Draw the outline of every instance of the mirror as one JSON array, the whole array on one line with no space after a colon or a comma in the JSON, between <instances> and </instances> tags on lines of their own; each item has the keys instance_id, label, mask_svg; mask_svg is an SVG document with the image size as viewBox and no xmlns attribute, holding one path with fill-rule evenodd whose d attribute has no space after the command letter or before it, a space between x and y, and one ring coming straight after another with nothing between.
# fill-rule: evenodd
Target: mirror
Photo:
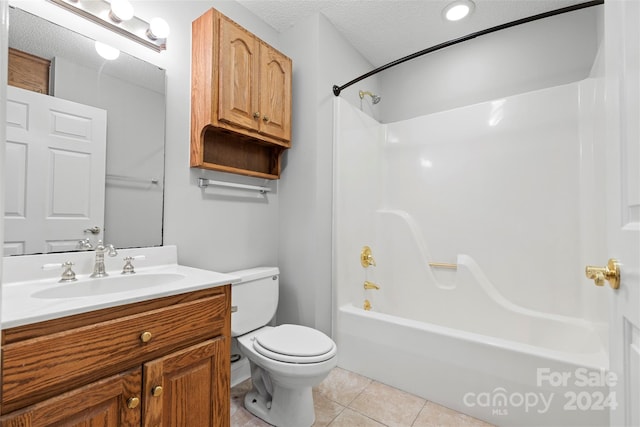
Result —
<instances>
[{"instance_id":1,"label":"mirror","mask_svg":"<svg viewBox=\"0 0 640 427\"><path fill-rule=\"evenodd\" d=\"M102 168L84 167L82 162L67 160L79 155L55 157L50 146L45 156L46 167L28 170L26 145L11 144L12 111L8 103L7 126L7 151L4 256L88 249L86 242L95 247L98 238L118 248L162 245L165 124L165 71L122 52L116 60L108 61L97 55L93 40L15 7L10 7L9 24L9 47L51 61L49 76L49 95L56 99L62 99L106 111L106 147L103 155L106 160ZM91 211L77 192L83 192L102 202L104 210L98 209L100 223L93 223L84 213ZM42 206L46 224L28 225L25 217L35 210L28 206ZM28 182L42 181L35 204L27 201L33 192L27 190ZM50 231L57 237L30 245L26 243L32 233L39 239ZM62 178L53 177L47 167L53 163L66 175ZM82 226L69 226L74 216L83 218ZM58 209L61 200L75 206L70 210ZM61 212L82 212L56 216L50 212L57 210ZM57 152L67 152L67 148L57 148Z\"/></svg>"}]
</instances>

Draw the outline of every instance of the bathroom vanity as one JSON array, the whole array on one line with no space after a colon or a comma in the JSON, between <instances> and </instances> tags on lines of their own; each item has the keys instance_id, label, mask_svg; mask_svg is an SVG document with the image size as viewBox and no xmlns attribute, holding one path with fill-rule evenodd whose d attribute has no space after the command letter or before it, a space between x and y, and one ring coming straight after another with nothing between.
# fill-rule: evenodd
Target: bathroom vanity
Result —
<instances>
[{"instance_id":1,"label":"bathroom vanity","mask_svg":"<svg viewBox=\"0 0 640 427\"><path fill-rule=\"evenodd\" d=\"M3 322L10 324L2 332L2 412L0 426L74 425L127 426L228 426L230 405L229 397L230 365L230 305L232 276L174 265L139 269L138 277L160 277L166 274L183 278L167 284L121 292L105 293L96 298L90 295L74 298L56 298L56 291L67 292L65 287L89 285L92 279L81 276L75 284L60 284L55 280L42 280L8 286L3 304L34 302L43 306L36 317L22 321L13 315L17 310L9 310L7 320L3 311ZM116 271L109 280L115 284L120 277ZM43 285L55 290L47 294L42 294ZM21 291L24 295L22 302L15 301ZM33 322L38 316L46 320ZM55 309L63 315L56 318ZM202 275L194 280L191 274ZM37 298L38 292L46 298Z\"/></svg>"}]
</instances>

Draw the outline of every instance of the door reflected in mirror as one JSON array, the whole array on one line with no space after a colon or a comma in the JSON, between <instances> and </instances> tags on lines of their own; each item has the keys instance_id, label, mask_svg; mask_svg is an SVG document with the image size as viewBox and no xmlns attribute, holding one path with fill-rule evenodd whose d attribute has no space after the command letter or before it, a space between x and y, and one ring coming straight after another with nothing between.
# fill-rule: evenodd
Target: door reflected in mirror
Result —
<instances>
[{"instance_id":1,"label":"door reflected in mirror","mask_svg":"<svg viewBox=\"0 0 640 427\"><path fill-rule=\"evenodd\" d=\"M122 52L113 62L98 56L93 40L17 8L11 7L9 33L10 62L8 97L5 184L5 231L4 256L92 249L99 239L120 248L162 245L165 124L165 71Z\"/></svg>"}]
</instances>

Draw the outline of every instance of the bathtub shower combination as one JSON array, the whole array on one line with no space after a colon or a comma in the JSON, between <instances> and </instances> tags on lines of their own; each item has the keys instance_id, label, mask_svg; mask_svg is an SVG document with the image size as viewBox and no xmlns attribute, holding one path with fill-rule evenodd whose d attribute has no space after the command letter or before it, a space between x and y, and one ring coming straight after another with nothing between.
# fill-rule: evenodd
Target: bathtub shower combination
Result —
<instances>
[{"instance_id":1,"label":"bathtub shower combination","mask_svg":"<svg viewBox=\"0 0 640 427\"><path fill-rule=\"evenodd\" d=\"M595 93L600 88L598 79L587 80L388 124L380 124L338 97L335 101L335 181L334 252L337 307L334 335L339 349L339 366L497 425L606 425L613 401L607 389L615 380L607 373L607 304L584 277L583 267L589 260L605 258L598 250L602 237L593 232L604 218L593 209L590 196L598 190L590 178L600 148L594 138ZM372 257L361 263L362 247L370 246Z\"/></svg>"}]
</instances>

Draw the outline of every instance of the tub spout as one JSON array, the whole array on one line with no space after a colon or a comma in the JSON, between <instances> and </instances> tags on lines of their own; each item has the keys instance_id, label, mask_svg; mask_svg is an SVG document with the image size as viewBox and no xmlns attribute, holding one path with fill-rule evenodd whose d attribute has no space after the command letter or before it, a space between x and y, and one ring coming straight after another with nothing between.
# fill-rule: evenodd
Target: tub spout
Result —
<instances>
[{"instance_id":1,"label":"tub spout","mask_svg":"<svg viewBox=\"0 0 640 427\"><path fill-rule=\"evenodd\" d=\"M369 281L365 281L364 284L364 289L367 290L379 290L380 288L380 286L373 283Z\"/></svg>"}]
</instances>

